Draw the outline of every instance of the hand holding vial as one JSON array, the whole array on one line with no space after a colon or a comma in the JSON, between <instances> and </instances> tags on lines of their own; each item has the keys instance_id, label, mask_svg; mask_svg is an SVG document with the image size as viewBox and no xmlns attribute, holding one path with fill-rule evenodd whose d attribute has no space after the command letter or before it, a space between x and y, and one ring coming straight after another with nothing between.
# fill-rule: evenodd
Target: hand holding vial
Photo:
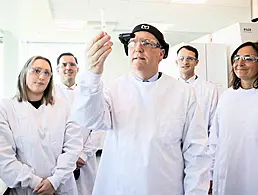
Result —
<instances>
[{"instance_id":1,"label":"hand holding vial","mask_svg":"<svg viewBox=\"0 0 258 195\"><path fill-rule=\"evenodd\" d=\"M88 46L87 49L87 57L88 67L89 71L90 71L96 74L101 74L103 73L103 69L104 63L108 55L111 53L112 49L113 42L110 41L111 37L106 33L106 23L104 19L104 14L102 9L101 16L102 32L97 35L91 42Z\"/></svg>"}]
</instances>

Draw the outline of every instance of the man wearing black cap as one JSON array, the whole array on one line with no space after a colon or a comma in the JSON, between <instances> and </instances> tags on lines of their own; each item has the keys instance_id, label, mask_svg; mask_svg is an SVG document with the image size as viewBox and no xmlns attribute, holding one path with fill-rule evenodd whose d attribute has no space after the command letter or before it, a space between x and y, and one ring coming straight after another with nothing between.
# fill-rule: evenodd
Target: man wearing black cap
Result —
<instances>
[{"instance_id":1,"label":"man wearing black cap","mask_svg":"<svg viewBox=\"0 0 258 195\"><path fill-rule=\"evenodd\" d=\"M78 89L75 95L75 102L72 117L81 125L95 130L104 129L108 130L104 149L93 191L93 195L206 195L209 187L209 170L212 160L206 155L207 143L207 135L204 125L204 121L196 102L193 89L177 80L158 72L158 67L161 60L167 57L169 46L165 41L162 33L156 28L147 24L140 24L135 27L131 33L120 34L119 39L124 45L125 52L129 57L133 72L120 78L104 92L101 78L104 68L104 62L112 50L112 43L109 36L103 32L97 36L88 47L87 57L89 70L82 75Z\"/></svg>"}]
</instances>

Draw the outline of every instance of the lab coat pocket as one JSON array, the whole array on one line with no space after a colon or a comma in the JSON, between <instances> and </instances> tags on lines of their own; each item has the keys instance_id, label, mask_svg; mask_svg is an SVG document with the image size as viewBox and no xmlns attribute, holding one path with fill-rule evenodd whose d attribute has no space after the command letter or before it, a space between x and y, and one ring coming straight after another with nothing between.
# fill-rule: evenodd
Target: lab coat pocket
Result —
<instances>
[{"instance_id":1,"label":"lab coat pocket","mask_svg":"<svg viewBox=\"0 0 258 195\"><path fill-rule=\"evenodd\" d=\"M169 146L177 144L180 142L181 143L183 129L184 123L184 119L179 117L170 117L163 120L160 120L159 125L159 130L158 134L163 143Z\"/></svg>"}]
</instances>

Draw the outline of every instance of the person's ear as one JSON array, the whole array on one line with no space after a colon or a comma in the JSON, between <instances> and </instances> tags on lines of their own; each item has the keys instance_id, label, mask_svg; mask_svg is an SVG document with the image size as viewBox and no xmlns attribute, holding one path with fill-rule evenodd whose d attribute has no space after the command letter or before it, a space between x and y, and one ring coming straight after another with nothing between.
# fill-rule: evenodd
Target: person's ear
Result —
<instances>
[{"instance_id":1,"label":"person's ear","mask_svg":"<svg viewBox=\"0 0 258 195\"><path fill-rule=\"evenodd\" d=\"M165 54L165 50L163 49L161 49L160 54L161 60L162 60Z\"/></svg>"},{"instance_id":2,"label":"person's ear","mask_svg":"<svg viewBox=\"0 0 258 195\"><path fill-rule=\"evenodd\" d=\"M199 60L197 58L195 66L197 66L199 62Z\"/></svg>"}]
</instances>

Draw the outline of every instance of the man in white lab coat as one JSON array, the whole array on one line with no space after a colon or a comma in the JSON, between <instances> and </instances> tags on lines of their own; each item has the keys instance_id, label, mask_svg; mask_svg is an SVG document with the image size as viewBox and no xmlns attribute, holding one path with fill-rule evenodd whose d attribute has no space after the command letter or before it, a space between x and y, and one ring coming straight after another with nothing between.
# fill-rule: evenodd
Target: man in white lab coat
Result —
<instances>
[{"instance_id":1,"label":"man in white lab coat","mask_svg":"<svg viewBox=\"0 0 258 195\"><path fill-rule=\"evenodd\" d=\"M84 148L83 148L80 156L77 161L77 168L74 172L75 177L79 195L91 195L93 188L96 175L97 168L96 157L95 152L96 154L96 148L92 142L90 133L88 129L84 129L83 132ZM57 96L64 97L70 104L72 106L74 99L74 90L77 85L75 81L76 80L76 76L79 70L77 58L71 53L62 53L57 59L57 71L59 74L61 79L61 83L55 85L55 91Z\"/></svg>"},{"instance_id":2,"label":"man in white lab coat","mask_svg":"<svg viewBox=\"0 0 258 195\"><path fill-rule=\"evenodd\" d=\"M208 133L209 135L209 130L211 126L212 121L214 117L218 101L218 91L215 85L202 79L195 74L195 68L198 64L199 60L198 59L198 53L197 49L189 45L185 45L185 46L180 47L177 52L177 58L176 63L177 63L180 74L180 76L179 80L181 80L189 84L194 87L195 92L197 101L198 102L205 121L205 126Z\"/></svg>"},{"instance_id":3,"label":"man in white lab coat","mask_svg":"<svg viewBox=\"0 0 258 195\"><path fill-rule=\"evenodd\" d=\"M209 168L212 160L206 155L207 137L203 119L196 102L193 89L177 80L158 72L159 61L167 57L169 46L165 41L162 33L156 28L147 24L140 24L135 27L131 33L120 34L119 38L124 45L125 52L129 57L132 68L132 73L125 75L120 78L104 92L101 76L103 72L105 60L112 50L111 37L103 32L96 36L88 48L87 58L89 69L81 77L79 86L76 90L75 103L73 108L72 117L83 126L94 130L103 129L108 130L94 188L93 195L172 195L207 195L209 183Z\"/></svg>"}]
</instances>

